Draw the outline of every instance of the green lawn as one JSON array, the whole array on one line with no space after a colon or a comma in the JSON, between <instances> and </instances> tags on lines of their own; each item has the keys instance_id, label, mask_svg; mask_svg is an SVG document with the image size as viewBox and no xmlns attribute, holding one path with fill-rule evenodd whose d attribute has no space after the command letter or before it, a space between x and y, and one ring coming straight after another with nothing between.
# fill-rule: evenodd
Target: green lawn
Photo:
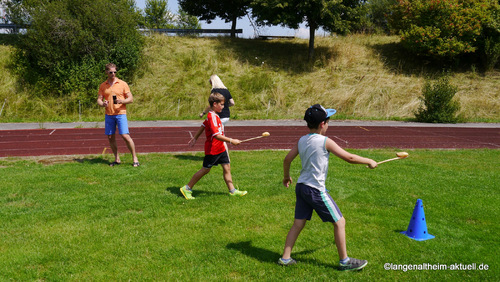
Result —
<instances>
[{"instance_id":1,"label":"green lawn","mask_svg":"<svg viewBox=\"0 0 500 282\"><path fill-rule=\"evenodd\" d=\"M188 280L197 281L244 280L291 281L346 280L457 280L496 281L500 275L497 251L500 244L499 234L500 178L499 170L500 150L413 150L407 159L387 163L372 171L361 165L351 165L331 156L327 186L347 220L347 248L350 256L369 260L368 266L362 272L346 273L337 271L338 257L333 238L333 227L314 215L298 239L292 255L300 263L292 267L280 267L275 262L281 255L286 235L293 221L295 195L293 190L282 187L282 161L287 151L231 152L233 178L237 187L250 193L242 198L229 198L222 176L222 168L216 167L194 187L196 200L187 202L178 191L201 166L203 153L140 155L141 167L132 168L130 154L122 157L124 164L113 168L107 166L111 155L75 157L68 162L47 165L32 159L0 158L0 280L28 281L33 280L134 280ZM436 238L426 241L414 241L399 233L407 228L417 198L423 200L428 230ZM405 265L440 264L487 264L490 270L383 270L386 263ZM394 156L394 149L349 151L379 160ZM292 178L297 179L300 169L300 160L296 159L292 165Z\"/></svg>"}]
</instances>

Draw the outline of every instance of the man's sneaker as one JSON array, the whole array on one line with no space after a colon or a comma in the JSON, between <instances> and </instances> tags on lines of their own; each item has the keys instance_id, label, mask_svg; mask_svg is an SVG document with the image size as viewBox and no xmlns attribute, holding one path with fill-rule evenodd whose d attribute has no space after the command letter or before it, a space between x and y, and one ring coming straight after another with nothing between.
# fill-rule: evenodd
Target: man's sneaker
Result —
<instances>
[{"instance_id":1,"label":"man's sneaker","mask_svg":"<svg viewBox=\"0 0 500 282\"><path fill-rule=\"evenodd\" d=\"M350 258L348 262L344 264L340 263L339 270L342 271L349 271L360 270L366 266L368 262L366 261L368 260L361 260L354 258Z\"/></svg>"},{"instance_id":2,"label":"man's sneaker","mask_svg":"<svg viewBox=\"0 0 500 282\"><path fill-rule=\"evenodd\" d=\"M192 196L192 190L190 190L186 189L186 186L184 186L180 188L180 191L184 197L188 200L191 200L196 198Z\"/></svg>"},{"instance_id":3,"label":"man's sneaker","mask_svg":"<svg viewBox=\"0 0 500 282\"><path fill-rule=\"evenodd\" d=\"M285 260L282 258L280 258L277 263L280 265L285 266L287 266L297 264L296 260L295 260L292 258L288 259L290 260Z\"/></svg>"},{"instance_id":4,"label":"man's sneaker","mask_svg":"<svg viewBox=\"0 0 500 282\"><path fill-rule=\"evenodd\" d=\"M247 194L247 191L242 191L235 189L234 193L230 193L231 196L243 196Z\"/></svg>"}]
</instances>

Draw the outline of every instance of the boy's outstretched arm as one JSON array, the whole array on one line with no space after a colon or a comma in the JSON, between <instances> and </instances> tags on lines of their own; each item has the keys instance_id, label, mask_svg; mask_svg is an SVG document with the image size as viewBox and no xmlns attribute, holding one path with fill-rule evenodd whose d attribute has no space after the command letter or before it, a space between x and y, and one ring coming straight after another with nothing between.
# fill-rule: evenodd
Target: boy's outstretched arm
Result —
<instances>
[{"instance_id":1,"label":"boy's outstretched arm","mask_svg":"<svg viewBox=\"0 0 500 282\"><path fill-rule=\"evenodd\" d=\"M365 164L369 166L369 168L373 169L377 167L377 163L374 160L356 155L348 152L343 149L339 146L334 141L329 138L327 138L325 146L328 151L334 154L338 157L350 163L355 164Z\"/></svg>"},{"instance_id":2,"label":"boy's outstretched arm","mask_svg":"<svg viewBox=\"0 0 500 282\"><path fill-rule=\"evenodd\" d=\"M197 132L188 143L190 147L194 146L196 142L199 137L203 132L205 129L204 125L203 127L202 125Z\"/></svg>"},{"instance_id":3,"label":"boy's outstretched arm","mask_svg":"<svg viewBox=\"0 0 500 282\"><path fill-rule=\"evenodd\" d=\"M238 145L242 142L238 139L235 139L227 137L223 135L219 134L214 137L215 138L218 140L225 142L227 142L233 145Z\"/></svg>"},{"instance_id":4,"label":"boy's outstretched arm","mask_svg":"<svg viewBox=\"0 0 500 282\"><path fill-rule=\"evenodd\" d=\"M292 179L289 174L290 168L292 162L299 153L298 150L298 144L296 144L289 152L285 158L283 162L284 175L283 182L282 182L284 186L288 188L292 181Z\"/></svg>"}]
</instances>

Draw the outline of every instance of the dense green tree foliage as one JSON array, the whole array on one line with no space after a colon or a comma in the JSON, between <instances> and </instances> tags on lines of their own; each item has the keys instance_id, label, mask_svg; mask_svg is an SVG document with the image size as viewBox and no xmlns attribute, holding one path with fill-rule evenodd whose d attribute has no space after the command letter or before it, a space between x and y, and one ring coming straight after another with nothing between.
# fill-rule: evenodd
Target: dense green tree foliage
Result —
<instances>
[{"instance_id":1,"label":"dense green tree foliage","mask_svg":"<svg viewBox=\"0 0 500 282\"><path fill-rule=\"evenodd\" d=\"M366 15L368 19L367 20L369 25L367 30L371 32L382 33L389 33L389 27L387 18L391 12L391 7L398 3L398 0L370 0L365 4L367 9Z\"/></svg>"},{"instance_id":2,"label":"dense green tree foliage","mask_svg":"<svg viewBox=\"0 0 500 282\"><path fill-rule=\"evenodd\" d=\"M201 28L201 24L199 22L197 17L189 14L181 8L178 12L180 12L179 13L176 18L175 23L176 21L176 28L185 29L199 29Z\"/></svg>"},{"instance_id":3,"label":"dense green tree foliage","mask_svg":"<svg viewBox=\"0 0 500 282\"><path fill-rule=\"evenodd\" d=\"M16 70L27 83L36 90L37 95L70 95L77 100L87 103L94 102L98 84L104 80L104 64L111 62L117 64L121 78L130 79L139 65L142 52L143 39L137 30L138 15L133 1L125 0L70 0L48 1L17 1L19 11L24 11L16 15L30 25L25 34L21 35L20 43L16 50L15 59Z\"/></svg>"},{"instance_id":4,"label":"dense green tree foliage","mask_svg":"<svg viewBox=\"0 0 500 282\"><path fill-rule=\"evenodd\" d=\"M18 25L23 26L27 24L31 21L30 11L36 7L50 2L50 0L10 0L8 1L2 1L2 3L7 9L6 18L7 16L7 21Z\"/></svg>"},{"instance_id":5,"label":"dense green tree foliage","mask_svg":"<svg viewBox=\"0 0 500 282\"><path fill-rule=\"evenodd\" d=\"M401 40L404 47L416 54L421 55L447 59L457 59L462 55L476 53L486 56L485 60L491 65L496 52L497 60L500 53L500 38L499 5L497 1L489 0L400 0L393 8L390 18L390 26L401 35Z\"/></svg>"},{"instance_id":6,"label":"dense green tree foliage","mask_svg":"<svg viewBox=\"0 0 500 282\"><path fill-rule=\"evenodd\" d=\"M145 5L146 5L144 10L145 16L145 23L147 28L153 28L157 29L164 28L171 28L174 26L170 23L173 21L173 17L167 7L168 1L164 0L146 0Z\"/></svg>"},{"instance_id":7,"label":"dense green tree foliage","mask_svg":"<svg viewBox=\"0 0 500 282\"><path fill-rule=\"evenodd\" d=\"M364 1L354 0L254 0L251 5L252 9L252 14L256 19L259 24L268 25L280 25L295 29L298 28L301 23L305 22L310 29L309 46L309 58L312 59L314 52L314 42L315 32L320 26L327 31L342 34L348 34L351 30L356 29L364 16L361 12L360 5Z\"/></svg>"}]
</instances>

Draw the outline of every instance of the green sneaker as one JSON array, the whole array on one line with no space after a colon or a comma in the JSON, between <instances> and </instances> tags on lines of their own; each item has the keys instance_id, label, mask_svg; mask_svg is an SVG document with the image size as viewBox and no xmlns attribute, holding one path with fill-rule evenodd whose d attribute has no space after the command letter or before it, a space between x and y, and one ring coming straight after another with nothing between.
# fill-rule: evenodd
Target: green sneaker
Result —
<instances>
[{"instance_id":1,"label":"green sneaker","mask_svg":"<svg viewBox=\"0 0 500 282\"><path fill-rule=\"evenodd\" d=\"M361 260L353 258L350 258L348 262L345 264L340 263L339 270L342 271L349 271L360 270L366 266L368 262L365 260Z\"/></svg>"},{"instance_id":2,"label":"green sneaker","mask_svg":"<svg viewBox=\"0 0 500 282\"><path fill-rule=\"evenodd\" d=\"M235 189L235 192L234 193L230 193L231 196L243 196L247 194L247 191L242 191Z\"/></svg>"},{"instance_id":3,"label":"green sneaker","mask_svg":"<svg viewBox=\"0 0 500 282\"><path fill-rule=\"evenodd\" d=\"M184 186L180 188L180 191L185 198L185 199L190 200L194 199L196 198L192 196L192 191L187 189L186 190L186 186Z\"/></svg>"}]
</instances>

